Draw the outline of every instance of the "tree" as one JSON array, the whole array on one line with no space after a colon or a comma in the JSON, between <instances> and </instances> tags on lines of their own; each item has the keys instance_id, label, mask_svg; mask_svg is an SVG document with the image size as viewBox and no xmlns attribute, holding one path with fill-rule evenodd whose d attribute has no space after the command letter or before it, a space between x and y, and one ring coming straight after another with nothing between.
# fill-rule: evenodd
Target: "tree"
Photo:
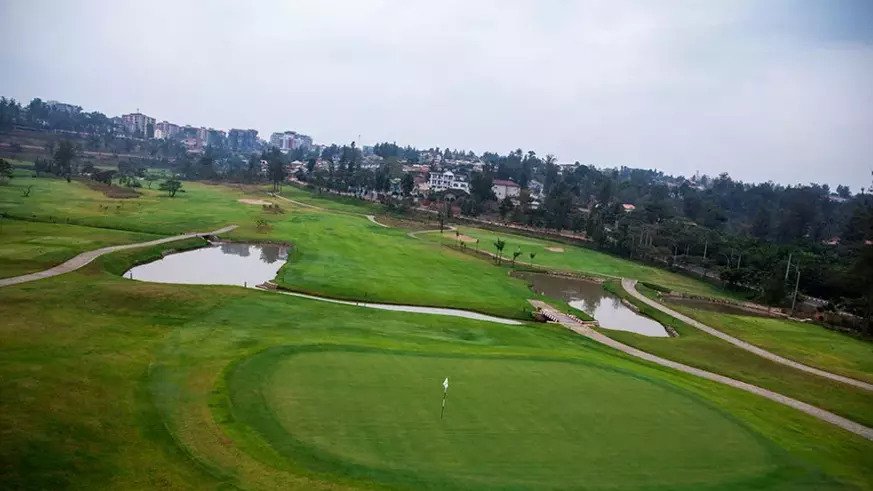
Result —
<instances>
[{"instance_id":1,"label":"tree","mask_svg":"<svg viewBox=\"0 0 873 491\"><path fill-rule=\"evenodd\" d=\"M786 292L784 280L781 270L771 275L769 279L763 284L763 301L769 306L779 306L785 298Z\"/></svg>"},{"instance_id":2,"label":"tree","mask_svg":"<svg viewBox=\"0 0 873 491\"><path fill-rule=\"evenodd\" d=\"M277 147L273 147L264 157L268 164L268 175L273 185L273 192L278 192L281 183L285 180L286 172L283 156Z\"/></svg>"},{"instance_id":3,"label":"tree","mask_svg":"<svg viewBox=\"0 0 873 491\"><path fill-rule=\"evenodd\" d=\"M471 174L470 185L470 195L479 203L495 199L493 191L493 180L490 174L479 172L475 172Z\"/></svg>"},{"instance_id":4,"label":"tree","mask_svg":"<svg viewBox=\"0 0 873 491\"><path fill-rule=\"evenodd\" d=\"M411 173L405 173L401 181L400 185L403 196L409 196L412 192L414 188L415 184L414 179Z\"/></svg>"},{"instance_id":5,"label":"tree","mask_svg":"<svg viewBox=\"0 0 873 491\"><path fill-rule=\"evenodd\" d=\"M497 251L497 259L499 265L501 262L501 255L504 248L506 244L502 239L498 238L497 239L494 243L494 246Z\"/></svg>"},{"instance_id":6,"label":"tree","mask_svg":"<svg viewBox=\"0 0 873 491\"><path fill-rule=\"evenodd\" d=\"M175 197L176 193L182 191L182 182L174 178L170 178L160 184L159 189L162 191L167 191L170 198Z\"/></svg>"},{"instance_id":7,"label":"tree","mask_svg":"<svg viewBox=\"0 0 873 491\"><path fill-rule=\"evenodd\" d=\"M512 212L515 206L510 197L506 196L500 203L499 208L499 212L501 217L505 219L508 214Z\"/></svg>"},{"instance_id":8,"label":"tree","mask_svg":"<svg viewBox=\"0 0 873 491\"><path fill-rule=\"evenodd\" d=\"M9 179L13 178L12 166L9 162L4 159L0 159L0 182L4 182Z\"/></svg>"},{"instance_id":9,"label":"tree","mask_svg":"<svg viewBox=\"0 0 873 491\"><path fill-rule=\"evenodd\" d=\"M147 182L149 190L152 186L152 183L158 180L159 180L160 176L155 173L151 172L147 172L144 177L143 179Z\"/></svg>"},{"instance_id":10,"label":"tree","mask_svg":"<svg viewBox=\"0 0 873 491\"><path fill-rule=\"evenodd\" d=\"M533 261L536 256L536 252L529 252L529 256L531 265L533 265Z\"/></svg>"},{"instance_id":11,"label":"tree","mask_svg":"<svg viewBox=\"0 0 873 491\"><path fill-rule=\"evenodd\" d=\"M514 265L518 256L519 256L523 253L522 252L519 247L516 251L513 252L512 264Z\"/></svg>"},{"instance_id":12,"label":"tree","mask_svg":"<svg viewBox=\"0 0 873 491\"><path fill-rule=\"evenodd\" d=\"M67 182L71 181L73 166L73 162L76 157L76 149L71 141L64 139L60 143L54 154L55 165L58 171L58 174L66 178Z\"/></svg>"}]
</instances>

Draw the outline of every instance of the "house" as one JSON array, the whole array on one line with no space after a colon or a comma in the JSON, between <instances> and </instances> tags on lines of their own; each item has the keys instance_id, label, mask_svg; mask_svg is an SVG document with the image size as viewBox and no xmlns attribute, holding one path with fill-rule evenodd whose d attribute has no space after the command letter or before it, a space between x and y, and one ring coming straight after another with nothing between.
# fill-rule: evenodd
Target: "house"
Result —
<instances>
[{"instance_id":1,"label":"house","mask_svg":"<svg viewBox=\"0 0 873 491\"><path fill-rule=\"evenodd\" d=\"M429 186L430 190L437 192L448 190L460 190L469 193L469 183L465 180L454 173L450 171L445 171L441 173L436 172L430 173Z\"/></svg>"},{"instance_id":2,"label":"house","mask_svg":"<svg viewBox=\"0 0 873 491\"><path fill-rule=\"evenodd\" d=\"M621 205L624 212L628 213L634 211L636 207L632 204L626 203Z\"/></svg>"},{"instance_id":3,"label":"house","mask_svg":"<svg viewBox=\"0 0 873 491\"><path fill-rule=\"evenodd\" d=\"M509 180L494 179L493 182L492 189L498 200L502 200L508 197L511 198L517 198L520 193L520 186L514 182Z\"/></svg>"}]
</instances>

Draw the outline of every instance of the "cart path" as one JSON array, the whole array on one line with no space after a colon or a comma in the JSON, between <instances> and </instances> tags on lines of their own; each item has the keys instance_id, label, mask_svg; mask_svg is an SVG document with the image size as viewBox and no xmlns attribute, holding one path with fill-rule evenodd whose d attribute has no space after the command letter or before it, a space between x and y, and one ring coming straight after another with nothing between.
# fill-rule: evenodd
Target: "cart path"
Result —
<instances>
[{"instance_id":1,"label":"cart path","mask_svg":"<svg viewBox=\"0 0 873 491\"><path fill-rule=\"evenodd\" d=\"M798 410L809 415L842 428L867 439L873 441L873 429L820 408L766 389L744 382L653 355L622 343L596 331L545 303L537 300L528 300L532 305L548 318L581 335L634 357L686 373L746 391Z\"/></svg>"},{"instance_id":2,"label":"cart path","mask_svg":"<svg viewBox=\"0 0 873 491\"><path fill-rule=\"evenodd\" d=\"M432 307L403 304L392 304L343 300L333 298L281 289L269 288L263 288L264 284L250 288L257 288L275 293L324 302L382 310L456 317L491 322L508 325L523 325L524 323L519 320L495 316L467 310L439 307Z\"/></svg>"},{"instance_id":3,"label":"cart path","mask_svg":"<svg viewBox=\"0 0 873 491\"><path fill-rule=\"evenodd\" d=\"M0 279L0 287L9 286L29 282L60 275L79 269L87 265L102 255L123 250L146 247L197 237L222 234L235 229L238 225L230 225L211 232L195 232L144 242L129 244L110 246L84 252L58 265L46 270L14 277Z\"/></svg>"},{"instance_id":4,"label":"cart path","mask_svg":"<svg viewBox=\"0 0 873 491\"><path fill-rule=\"evenodd\" d=\"M389 225L383 224L377 221L375 215L366 215L369 221L381 227L387 228L391 228L390 227Z\"/></svg>"},{"instance_id":5,"label":"cart path","mask_svg":"<svg viewBox=\"0 0 873 491\"><path fill-rule=\"evenodd\" d=\"M433 233L447 231L453 231L457 229L453 226L449 225L445 225L444 230L436 229L414 231L407 233L407 237L408 236L415 239L422 240L418 235L428 233Z\"/></svg>"},{"instance_id":6,"label":"cart path","mask_svg":"<svg viewBox=\"0 0 873 491\"><path fill-rule=\"evenodd\" d=\"M873 391L873 384L829 372L800 363L786 358L727 334L682 314L658 302L647 297L636 290L636 280L626 279L622 280L622 287L631 295L638 300L662 312L686 323L698 329L730 343L737 347L745 350L764 358L789 367L866 390Z\"/></svg>"},{"instance_id":7,"label":"cart path","mask_svg":"<svg viewBox=\"0 0 873 491\"><path fill-rule=\"evenodd\" d=\"M266 193L275 198L284 200L300 206L323 211L335 211L333 210L328 210L324 208L314 205L306 203L285 197L277 193L271 192Z\"/></svg>"}]
</instances>

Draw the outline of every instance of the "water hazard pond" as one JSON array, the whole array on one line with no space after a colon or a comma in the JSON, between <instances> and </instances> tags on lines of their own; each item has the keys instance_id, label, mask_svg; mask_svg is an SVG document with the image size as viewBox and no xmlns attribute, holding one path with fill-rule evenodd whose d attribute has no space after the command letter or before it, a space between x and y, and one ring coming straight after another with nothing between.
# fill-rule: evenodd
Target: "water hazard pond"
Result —
<instances>
[{"instance_id":1,"label":"water hazard pond","mask_svg":"<svg viewBox=\"0 0 873 491\"><path fill-rule=\"evenodd\" d=\"M274 279L281 267L286 263L288 256L288 247L270 244L225 243L211 243L207 247L166 255L161 259L135 267L125 272L123 276L136 280L161 283L204 285L220 285L243 286L251 288ZM457 309L347 301L281 290L277 293L326 302L383 310L451 316L512 325L522 324L518 320L496 317L476 312Z\"/></svg>"},{"instance_id":2,"label":"water hazard pond","mask_svg":"<svg viewBox=\"0 0 873 491\"><path fill-rule=\"evenodd\" d=\"M572 307L588 314L595 319L602 328L627 331L654 337L665 337L670 336L661 324L632 310L622 302L620 298L609 293L599 283L579 279L560 277L543 274L524 274L523 278L531 283L534 290L550 297L564 300Z\"/></svg>"},{"instance_id":3,"label":"water hazard pond","mask_svg":"<svg viewBox=\"0 0 873 491\"><path fill-rule=\"evenodd\" d=\"M137 280L162 283L212 285L234 285L251 287L273 279L288 257L288 247L271 244L222 243L212 243L207 247L166 255L162 259L135 267L126 272L124 276Z\"/></svg>"}]
</instances>

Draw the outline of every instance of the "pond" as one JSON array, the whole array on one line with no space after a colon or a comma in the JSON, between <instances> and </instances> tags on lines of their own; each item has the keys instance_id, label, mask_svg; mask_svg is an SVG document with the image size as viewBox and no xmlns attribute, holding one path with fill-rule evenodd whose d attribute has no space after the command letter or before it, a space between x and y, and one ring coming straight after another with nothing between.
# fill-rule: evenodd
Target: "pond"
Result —
<instances>
[{"instance_id":1,"label":"pond","mask_svg":"<svg viewBox=\"0 0 873 491\"><path fill-rule=\"evenodd\" d=\"M599 283L579 279L554 276L543 274L526 274L522 277L531 283L534 290L550 297L566 301L570 306L586 313L595 319L601 328L626 331L653 337L665 337L669 336L665 328L659 323L634 311L624 304L620 298L607 292Z\"/></svg>"},{"instance_id":2,"label":"pond","mask_svg":"<svg viewBox=\"0 0 873 491\"><path fill-rule=\"evenodd\" d=\"M208 247L171 254L153 262L137 266L124 273L125 277L142 281L179 284L245 286L253 289L258 285L274 279L279 270L288 259L288 247L268 244L222 243L210 243ZM347 301L288 291L277 290L276 293L332 303L384 310L459 317L511 325L521 325L518 320L502 318L465 310L443 308Z\"/></svg>"},{"instance_id":3,"label":"pond","mask_svg":"<svg viewBox=\"0 0 873 491\"><path fill-rule=\"evenodd\" d=\"M288 257L288 247L270 244L223 243L214 243L202 248L166 255L162 259L134 267L123 276L137 280L162 283L216 285L254 286L273 279Z\"/></svg>"}]
</instances>

